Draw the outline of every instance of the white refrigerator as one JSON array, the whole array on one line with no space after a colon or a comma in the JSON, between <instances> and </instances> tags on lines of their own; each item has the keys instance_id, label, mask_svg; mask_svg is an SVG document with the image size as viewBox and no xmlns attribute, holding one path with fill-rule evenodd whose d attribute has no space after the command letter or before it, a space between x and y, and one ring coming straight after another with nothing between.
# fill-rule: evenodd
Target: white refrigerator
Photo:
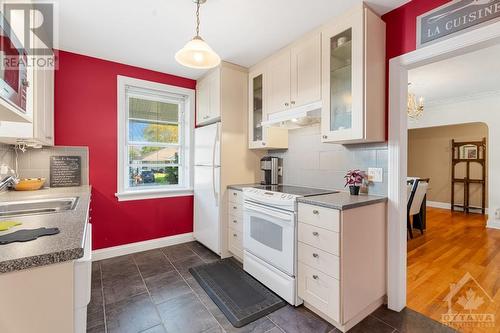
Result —
<instances>
[{"instance_id":1,"label":"white refrigerator","mask_svg":"<svg viewBox=\"0 0 500 333\"><path fill-rule=\"evenodd\" d=\"M220 122L195 129L194 174L194 238L217 254L221 254L220 235L220 134Z\"/></svg>"}]
</instances>

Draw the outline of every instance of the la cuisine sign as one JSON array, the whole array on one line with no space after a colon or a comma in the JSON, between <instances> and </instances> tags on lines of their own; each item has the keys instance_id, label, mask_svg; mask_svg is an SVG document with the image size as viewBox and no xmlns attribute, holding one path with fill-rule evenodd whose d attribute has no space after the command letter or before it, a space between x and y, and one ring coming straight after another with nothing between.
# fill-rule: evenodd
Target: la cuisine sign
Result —
<instances>
[{"instance_id":1,"label":"la cuisine sign","mask_svg":"<svg viewBox=\"0 0 500 333\"><path fill-rule=\"evenodd\" d=\"M456 33L482 24L500 18L500 0L455 0L417 17L417 47L421 47L442 38Z\"/></svg>"}]
</instances>

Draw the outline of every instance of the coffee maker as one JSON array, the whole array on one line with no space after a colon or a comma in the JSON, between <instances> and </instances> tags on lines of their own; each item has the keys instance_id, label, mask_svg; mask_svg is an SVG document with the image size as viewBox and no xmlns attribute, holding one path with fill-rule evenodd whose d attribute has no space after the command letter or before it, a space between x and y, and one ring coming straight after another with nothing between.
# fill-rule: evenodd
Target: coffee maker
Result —
<instances>
[{"instance_id":1,"label":"coffee maker","mask_svg":"<svg viewBox=\"0 0 500 333\"><path fill-rule=\"evenodd\" d=\"M261 175L261 185L279 185L279 174L280 160L278 157L270 156L265 156L260 159Z\"/></svg>"}]
</instances>

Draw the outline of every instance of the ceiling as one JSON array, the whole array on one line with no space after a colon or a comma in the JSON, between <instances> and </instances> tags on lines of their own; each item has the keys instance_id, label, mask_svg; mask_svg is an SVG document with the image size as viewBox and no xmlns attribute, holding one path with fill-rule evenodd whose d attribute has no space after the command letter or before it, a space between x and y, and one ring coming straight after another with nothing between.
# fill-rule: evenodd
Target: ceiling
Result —
<instances>
[{"instance_id":1,"label":"ceiling","mask_svg":"<svg viewBox=\"0 0 500 333\"><path fill-rule=\"evenodd\" d=\"M195 29L195 5L192 0L57 0L59 15L59 37L56 46L60 49L159 71L197 79L204 71L187 69L175 62L174 53L193 37ZM200 34L224 60L247 67L253 65L329 19L343 13L362 0L209 0L200 8L201 23ZM410 0L371 0L367 3L380 14L386 13Z\"/></svg>"},{"instance_id":2,"label":"ceiling","mask_svg":"<svg viewBox=\"0 0 500 333\"><path fill-rule=\"evenodd\" d=\"M492 92L498 92L500 89L498 77L500 70L500 44L473 52L420 67L409 71L408 76L411 83L409 91L415 93L418 97L422 96L427 104L437 104L480 94Z\"/></svg>"}]
</instances>

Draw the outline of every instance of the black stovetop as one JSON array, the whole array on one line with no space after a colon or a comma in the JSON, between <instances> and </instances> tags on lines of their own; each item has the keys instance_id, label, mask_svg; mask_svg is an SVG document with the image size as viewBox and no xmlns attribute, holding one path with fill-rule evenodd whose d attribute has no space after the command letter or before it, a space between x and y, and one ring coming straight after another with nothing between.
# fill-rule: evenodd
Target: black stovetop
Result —
<instances>
[{"instance_id":1,"label":"black stovetop","mask_svg":"<svg viewBox=\"0 0 500 333\"><path fill-rule=\"evenodd\" d=\"M288 185L255 185L254 188L260 189L272 192L284 193L289 194L296 195L304 197L310 196L328 194L335 193L339 191L322 189L304 187Z\"/></svg>"}]
</instances>

